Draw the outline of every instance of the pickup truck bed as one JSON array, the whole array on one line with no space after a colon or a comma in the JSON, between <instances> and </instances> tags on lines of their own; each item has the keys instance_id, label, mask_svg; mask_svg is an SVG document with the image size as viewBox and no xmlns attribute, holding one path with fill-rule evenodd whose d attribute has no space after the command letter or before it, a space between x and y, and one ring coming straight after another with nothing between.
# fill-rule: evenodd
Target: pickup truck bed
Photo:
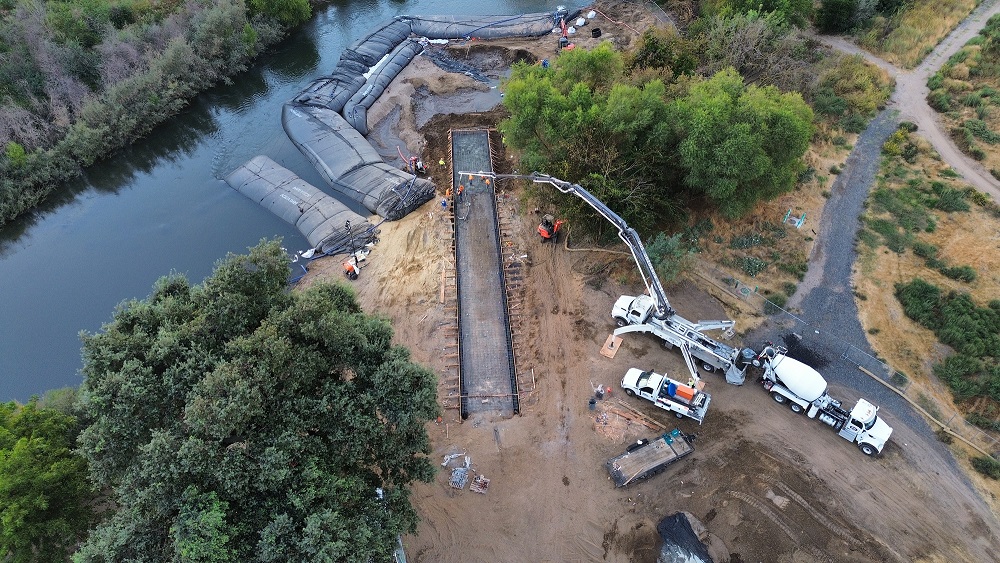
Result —
<instances>
[{"instance_id":1,"label":"pickup truck bed","mask_svg":"<svg viewBox=\"0 0 1000 563\"><path fill-rule=\"evenodd\" d=\"M635 444L625 453L609 460L606 464L609 473L618 488L638 480L643 479L659 473L667 466L692 453L694 449L691 443L695 437L686 435L676 429L653 440L647 440L642 444Z\"/></svg>"}]
</instances>

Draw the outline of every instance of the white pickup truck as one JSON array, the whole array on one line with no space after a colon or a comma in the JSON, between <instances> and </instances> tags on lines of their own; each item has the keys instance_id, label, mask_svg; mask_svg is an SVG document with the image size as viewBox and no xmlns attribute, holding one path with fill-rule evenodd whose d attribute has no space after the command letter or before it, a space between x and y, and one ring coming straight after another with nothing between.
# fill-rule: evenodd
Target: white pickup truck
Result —
<instances>
[{"instance_id":1,"label":"white pickup truck","mask_svg":"<svg viewBox=\"0 0 1000 563\"><path fill-rule=\"evenodd\" d=\"M620 385L628 396L638 396L653 402L656 406L674 413L679 418L686 416L702 423L712 397L708 393L702 392L703 382L697 381L689 385L651 371L645 371L635 368L631 368L626 373Z\"/></svg>"}]
</instances>

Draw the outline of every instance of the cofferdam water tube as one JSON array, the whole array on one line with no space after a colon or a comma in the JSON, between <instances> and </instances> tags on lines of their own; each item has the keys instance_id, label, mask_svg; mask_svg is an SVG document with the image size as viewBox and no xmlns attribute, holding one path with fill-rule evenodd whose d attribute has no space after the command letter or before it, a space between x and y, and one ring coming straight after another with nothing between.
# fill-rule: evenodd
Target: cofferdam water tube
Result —
<instances>
[{"instance_id":1,"label":"cofferdam water tube","mask_svg":"<svg viewBox=\"0 0 1000 563\"><path fill-rule=\"evenodd\" d=\"M398 16L357 41L344 51L332 73L314 80L282 108L282 125L288 137L316 168L339 197L351 199L386 220L398 220L434 197L435 187L432 182L388 164L364 137L368 132L367 113L395 77L422 51L425 40L487 39L540 36L550 33L562 18L571 19L574 15L561 8L555 12L496 16ZM225 179L232 186L299 228L303 235L320 250L333 249L341 239L354 240L353 230L372 226L362 217L265 157L255 157ZM336 231L348 220L352 221L350 234ZM310 210L300 212L300 203ZM290 200L297 200L290 208Z\"/></svg>"}]
</instances>

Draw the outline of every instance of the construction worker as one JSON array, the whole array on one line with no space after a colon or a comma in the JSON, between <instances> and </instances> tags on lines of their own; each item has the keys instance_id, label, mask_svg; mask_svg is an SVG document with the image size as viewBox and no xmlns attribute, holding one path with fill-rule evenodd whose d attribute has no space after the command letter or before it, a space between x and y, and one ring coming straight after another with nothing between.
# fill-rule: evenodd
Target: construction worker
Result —
<instances>
[{"instance_id":1,"label":"construction worker","mask_svg":"<svg viewBox=\"0 0 1000 563\"><path fill-rule=\"evenodd\" d=\"M344 274L346 278L353 281L358 279L358 268L352 260L348 260L343 262Z\"/></svg>"},{"instance_id":2,"label":"construction worker","mask_svg":"<svg viewBox=\"0 0 1000 563\"><path fill-rule=\"evenodd\" d=\"M445 196L447 197L445 198L450 198L452 195L452 188L449 186L446 190Z\"/></svg>"},{"instance_id":3,"label":"construction worker","mask_svg":"<svg viewBox=\"0 0 1000 563\"><path fill-rule=\"evenodd\" d=\"M441 166L445 166L445 161L442 157L439 161L439 165Z\"/></svg>"},{"instance_id":4,"label":"construction worker","mask_svg":"<svg viewBox=\"0 0 1000 563\"><path fill-rule=\"evenodd\" d=\"M461 200L462 195L464 191L464 185L460 184L457 191L457 198L455 199Z\"/></svg>"}]
</instances>

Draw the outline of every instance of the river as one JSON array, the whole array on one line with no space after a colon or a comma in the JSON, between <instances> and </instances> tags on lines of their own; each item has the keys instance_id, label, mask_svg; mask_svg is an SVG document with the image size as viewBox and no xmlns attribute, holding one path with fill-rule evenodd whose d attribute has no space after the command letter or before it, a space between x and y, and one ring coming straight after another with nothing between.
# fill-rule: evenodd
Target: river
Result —
<instances>
[{"instance_id":1,"label":"river","mask_svg":"<svg viewBox=\"0 0 1000 563\"><path fill-rule=\"evenodd\" d=\"M333 69L343 48L396 14L513 14L555 10L557 2L502 0L479 3L450 0L334 1L316 10L313 18L262 57L253 68L235 77L232 85L219 86L197 97L183 112L136 144L89 168L83 177L65 186L38 210L0 230L0 401L27 400L31 395L82 382L79 331L97 332L112 316L115 306L128 299L147 297L155 280L173 271L182 273L199 283L227 252L242 252L262 239L280 236L290 253L309 246L297 230L228 187L220 178L256 154L265 154L318 187L325 187L321 177L287 139L280 125L280 106L316 77Z\"/></svg>"}]
</instances>

